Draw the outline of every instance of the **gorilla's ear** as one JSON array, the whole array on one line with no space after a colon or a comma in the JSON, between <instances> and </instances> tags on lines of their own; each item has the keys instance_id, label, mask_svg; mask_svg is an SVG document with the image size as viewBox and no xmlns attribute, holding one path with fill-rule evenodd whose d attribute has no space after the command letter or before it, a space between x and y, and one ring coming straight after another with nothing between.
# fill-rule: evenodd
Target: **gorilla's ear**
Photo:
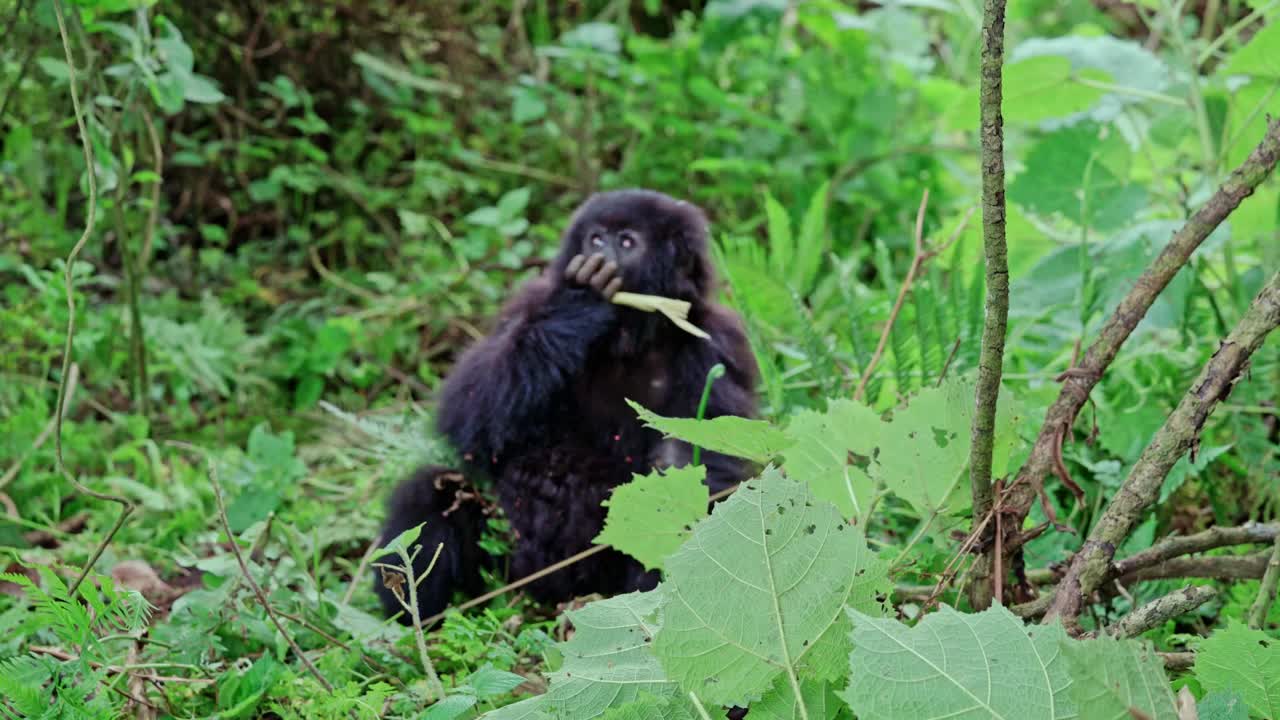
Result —
<instances>
[{"instance_id":1,"label":"gorilla's ear","mask_svg":"<svg viewBox=\"0 0 1280 720\"><path fill-rule=\"evenodd\" d=\"M699 298L707 297L713 287L715 279L708 243L708 221L702 210L693 204L683 201L677 201L671 213L666 235L675 252L675 273L678 279L678 289L680 293Z\"/></svg>"}]
</instances>

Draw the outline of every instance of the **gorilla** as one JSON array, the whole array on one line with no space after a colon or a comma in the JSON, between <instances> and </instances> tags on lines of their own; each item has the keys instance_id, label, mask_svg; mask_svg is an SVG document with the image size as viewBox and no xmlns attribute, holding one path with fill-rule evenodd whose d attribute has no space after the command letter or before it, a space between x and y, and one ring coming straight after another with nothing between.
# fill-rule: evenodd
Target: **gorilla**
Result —
<instances>
[{"instance_id":1,"label":"gorilla","mask_svg":"<svg viewBox=\"0 0 1280 720\"><path fill-rule=\"evenodd\" d=\"M419 577L418 610L423 619L445 610L456 591L474 596L483 589L480 570L493 561L477 544L485 525L485 511L475 499L474 480L491 480L499 504L515 535L508 572L519 579L588 548L603 526L606 510L600 506L616 486L655 469L690 463L693 448L643 426L626 399L665 416L694 417L711 367L721 363L727 372L712 385L704 416L755 416L758 367L739 316L713 300L716 279L709 256L706 217L696 206L648 189L596 193L574 212L558 255L543 274L525 285L504 307L492 332L462 354L444 383L436 416L438 430L462 457L463 471L437 467L421 468L392 494L382 542L424 521L413 571ZM612 548L542 578L526 587L535 601L557 602L592 593L611 595L654 587L658 575ZM623 290L689 301L689 321L708 332L709 340L689 335L662 316L611 303L614 293ZM752 469L746 461L713 452L700 454L712 494L744 481ZM374 586L389 616L403 608L378 575ZM433 569L422 579L438 545L444 545ZM380 562L399 564L389 555Z\"/></svg>"}]
</instances>

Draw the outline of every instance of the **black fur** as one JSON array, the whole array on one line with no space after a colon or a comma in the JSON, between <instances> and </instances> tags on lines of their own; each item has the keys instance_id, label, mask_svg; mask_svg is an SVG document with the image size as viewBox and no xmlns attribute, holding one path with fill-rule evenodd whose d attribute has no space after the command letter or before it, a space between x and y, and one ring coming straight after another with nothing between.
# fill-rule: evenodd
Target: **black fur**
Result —
<instances>
[{"instance_id":1,"label":"black fur","mask_svg":"<svg viewBox=\"0 0 1280 720\"><path fill-rule=\"evenodd\" d=\"M659 465L679 465L689 461L690 449L643 427L623 399L631 399L662 415L693 417L710 367L723 362L728 373L714 383L705 416L754 415L758 369L739 317L713 301L715 277L708 253L706 219L697 207L652 191L630 190L596 194L574 214L559 254L546 273L525 286L505 307L493 332L460 357L443 389L437 415L438 428L463 456L470 476L483 472L494 479L499 502L517 537L509 571L516 579L586 549L602 527L606 511L601 505L615 487ZM474 594L486 555L473 541L483 522L478 504L458 500L457 492L437 487L442 469L421 470L393 495L384 539L425 520L426 547L420 552L415 572L424 570L437 543L445 543L439 563L419 592L420 612L425 618L446 608L455 589ZM600 227L634 230L646 239L642 259L618 269L624 291L662 295L691 301L690 320L711 334L710 341L692 337L659 315L611 304L594 288L579 286L563 279L572 256L582 253L587 232ZM558 601L593 592L614 594L652 587L657 578L633 560L610 549L527 586L539 601ZM702 453L712 493L745 479L749 464L717 453ZM400 610L392 594L378 580L375 584L388 612Z\"/></svg>"}]
</instances>

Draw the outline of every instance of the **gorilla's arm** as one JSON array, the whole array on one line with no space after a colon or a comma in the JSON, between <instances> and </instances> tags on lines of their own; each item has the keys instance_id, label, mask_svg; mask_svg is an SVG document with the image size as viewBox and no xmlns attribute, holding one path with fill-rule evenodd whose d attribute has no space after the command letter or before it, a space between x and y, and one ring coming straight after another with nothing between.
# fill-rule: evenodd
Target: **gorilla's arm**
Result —
<instances>
[{"instance_id":1,"label":"gorilla's arm","mask_svg":"<svg viewBox=\"0 0 1280 720\"><path fill-rule=\"evenodd\" d=\"M551 401L570 379L582 371L590 344L606 332L614 321L615 309L592 287L572 286L543 277L531 282L506 309L497 329L461 356L443 387L436 425L460 453L486 463L505 449L538 431L530 425L536 418L544 417Z\"/></svg>"}]
</instances>

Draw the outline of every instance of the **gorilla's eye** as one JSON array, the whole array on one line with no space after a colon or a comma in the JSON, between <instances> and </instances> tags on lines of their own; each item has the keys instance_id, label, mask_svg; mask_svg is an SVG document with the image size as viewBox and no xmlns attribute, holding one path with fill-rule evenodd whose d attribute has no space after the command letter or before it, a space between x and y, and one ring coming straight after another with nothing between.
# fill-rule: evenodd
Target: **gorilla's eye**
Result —
<instances>
[{"instance_id":1,"label":"gorilla's eye","mask_svg":"<svg viewBox=\"0 0 1280 720\"><path fill-rule=\"evenodd\" d=\"M621 246L626 249L632 249L635 245L635 237L629 233L623 233L621 236Z\"/></svg>"},{"instance_id":2,"label":"gorilla's eye","mask_svg":"<svg viewBox=\"0 0 1280 720\"><path fill-rule=\"evenodd\" d=\"M591 244L596 247L602 247L604 244L603 238L598 234L593 234L590 238Z\"/></svg>"}]
</instances>

